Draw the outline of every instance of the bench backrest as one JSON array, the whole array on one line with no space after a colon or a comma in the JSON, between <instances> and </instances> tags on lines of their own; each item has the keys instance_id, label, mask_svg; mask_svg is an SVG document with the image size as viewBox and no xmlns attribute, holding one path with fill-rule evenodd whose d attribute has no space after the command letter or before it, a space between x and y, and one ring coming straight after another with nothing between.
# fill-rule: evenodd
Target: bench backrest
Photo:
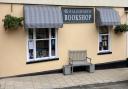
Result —
<instances>
[{"instance_id":1,"label":"bench backrest","mask_svg":"<svg viewBox=\"0 0 128 89\"><path fill-rule=\"evenodd\" d=\"M70 60L85 60L87 56L87 51L85 50L70 50L69 52L69 56Z\"/></svg>"}]
</instances>

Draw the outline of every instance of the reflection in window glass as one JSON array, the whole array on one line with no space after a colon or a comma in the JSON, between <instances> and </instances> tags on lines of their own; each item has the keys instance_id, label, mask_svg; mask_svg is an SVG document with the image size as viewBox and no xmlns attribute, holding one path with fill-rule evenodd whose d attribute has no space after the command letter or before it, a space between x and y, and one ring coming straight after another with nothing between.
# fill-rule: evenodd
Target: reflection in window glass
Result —
<instances>
[{"instance_id":1,"label":"reflection in window glass","mask_svg":"<svg viewBox=\"0 0 128 89\"><path fill-rule=\"evenodd\" d=\"M108 27L106 26L102 26L104 27L100 27L99 32L101 34L108 34Z\"/></svg>"},{"instance_id":2,"label":"reflection in window glass","mask_svg":"<svg viewBox=\"0 0 128 89\"><path fill-rule=\"evenodd\" d=\"M34 58L33 53L33 49L29 49L29 59L33 59Z\"/></svg>"},{"instance_id":3,"label":"reflection in window glass","mask_svg":"<svg viewBox=\"0 0 128 89\"><path fill-rule=\"evenodd\" d=\"M33 40L29 40L28 44L29 50L29 59L33 59L34 57L33 53L34 55L34 41Z\"/></svg>"},{"instance_id":4,"label":"reflection in window glass","mask_svg":"<svg viewBox=\"0 0 128 89\"><path fill-rule=\"evenodd\" d=\"M49 57L49 40L38 40L40 41L36 41L36 58Z\"/></svg>"},{"instance_id":5,"label":"reflection in window glass","mask_svg":"<svg viewBox=\"0 0 128 89\"><path fill-rule=\"evenodd\" d=\"M29 29L29 39L33 39L33 29Z\"/></svg>"},{"instance_id":6,"label":"reflection in window glass","mask_svg":"<svg viewBox=\"0 0 128 89\"><path fill-rule=\"evenodd\" d=\"M51 31L51 38L55 38L55 28L52 28Z\"/></svg>"},{"instance_id":7,"label":"reflection in window glass","mask_svg":"<svg viewBox=\"0 0 128 89\"><path fill-rule=\"evenodd\" d=\"M51 42L51 50L52 54L50 55L55 56L55 39L52 39Z\"/></svg>"},{"instance_id":8,"label":"reflection in window glass","mask_svg":"<svg viewBox=\"0 0 128 89\"><path fill-rule=\"evenodd\" d=\"M101 35L101 40L100 44L99 48L100 46L100 50L109 50L108 47L109 46L108 43L108 35L103 35L102 37Z\"/></svg>"},{"instance_id":9,"label":"reflection in window glass","mask_svg":"<svg viewBox=\"0 0 128 89\"><path fill-rule=\"evenodd\" d=\"M42 29L44 28L40 29L42 28L38 29L36 29L36 39L45 39L49 38L49 30L46 28Z\"/></svg>"}]
</instances>

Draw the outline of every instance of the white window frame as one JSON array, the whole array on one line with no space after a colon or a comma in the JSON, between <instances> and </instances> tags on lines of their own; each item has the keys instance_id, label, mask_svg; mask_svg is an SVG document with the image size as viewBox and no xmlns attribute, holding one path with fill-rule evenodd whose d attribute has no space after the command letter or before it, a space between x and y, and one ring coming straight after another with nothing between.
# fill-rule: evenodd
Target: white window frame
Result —
<instances>
[{"instance_id":1,"label":"white window frame","mask_svg":"<svg viewBox=\"0 0 128 89\"><path fill-rule=\"evenodd\" d=\"M55 36L56 34L55 38L51 38L51 32L52 28L48 28L49 32L49 38L47 39L38 39L41 40L49 40L49 48L50 46L49 51L49 57L36 58L36 43L35 45L37 39L38 40L37 38L36 40L36 28L31 28L33 29L33 33L34 37L33 35L34 47L34 53L33 51L34 55L34 58L33 59L29 59L29 49L28 45L29 39L29 29L27 29L27 47L26 45L27 51L27 62L35 61L46 60L50 60L56 58L58 58L58 53L57 55L58 51L57 53L58 48L57 44L58 32L57 28L53 28L55 29ZM55 39L55 56L51 56L51 40L54 39ZM42 29L43 29L43 28L42 27Z\"/></svg>"},{"instance_id":2,"label":"white window frame","mask_svg":"<svg viewBox=\"0 0 128 89\"><path fill-rule=\"evenodd\" d=\"M111 36L110 33L111 35L110 31L111 29L112 28L108 27L108 34L100 34L100 27L97 27L98 29L98 53L102 53L111 52L111 38L110 40ZM108 35L108 50L101 50L100 52L99 48L100 44L99 43L100 43L101 35Z\"/></svg>"}]
</instances>

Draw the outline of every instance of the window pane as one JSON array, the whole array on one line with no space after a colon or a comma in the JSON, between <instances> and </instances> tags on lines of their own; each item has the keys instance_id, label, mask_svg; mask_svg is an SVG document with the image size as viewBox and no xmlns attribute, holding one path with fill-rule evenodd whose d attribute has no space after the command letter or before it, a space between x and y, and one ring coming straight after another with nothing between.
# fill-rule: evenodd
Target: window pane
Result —
<instances>
[{"instance_id":1,"label":"window pane","mask_svg":"<svg viewBox=\"0 0 128 89\"><path fill-rule=\"evenodd\" d=\"M49 40L39 40L37 41L36 42L36 58L49 57Z\"/></svg>"},{"instance_id":2,"label":"window pane","mask_svg":"<svg viewBox=\"0 0 128 89\"><path fill-rule=\"evenodd\" d=\"M108 40L109 42L108 37L109 39L108 35L101 35L100 37L101 39L99 45L99 49L100 51L105 50L109 50L109 47Z\"/></svg>"},{"instance_id":3,"label":"window pane","mask_svg":"<svg viewBox=\"0 0 128 89\"><path fill-rule=\"evenodd\" d=\"M51 31L51 37L54 38L55 38L55 28L52 28Z\"/></svg>"},{"instance_id":4,"label":"window pane","mask_svg":"<svg viewBox=\"0 0 128 89\"><path fill-rule=\"evenodd\" d=\"M54 56L55 56L55 48L56 50L55 45L55 39L52 39L51 42L51 55Z\"/></svg>"},{"instance_id":5,"label":"window pane","mask_svg":"<svg viewBox=\"0 0 128 89\"><path fill-rule=\"evenodd\" d=\"M39 28L41 29L36 29L36 39L44 39L49 38L49 30L46 28Z\"/></svg>"},{"instance_id":6,"label":"window pane","mask_svg":"<svg viewBox=\"0 0 128 89\"><path fill-rule=\"evenodd\" d=\"M103 48L103 50L108 50L108 35L104 35L106 36L102 36Z\"/></svg>"},{"instance_id":7,"label":"window pane","mask_svg":"<svg viewBox=\"0 0 128 89\"><path fill-rule=\"evenodd\" d=\"M106 26L102 26L104 27L100 27L99 33L102 34L108 34L108 27Z\"/></svg>"},{"instance_id":8,"label":"window pane","mask_svg":"<svg viewBox=\"0 0 128 89\"><path fill-rule=\"evenodd\" d=\"M29 39L33 39L33 29L29 29L28 33L29 31Z\"/></svg>"},{"instance_id":9,"label":"window pane","mask_svg":"<svg viewBox=\"0 0 128 89\"><path fill-rule=\"evenodd\" d=\"M34 52L33 49L29 49L29 59L33 59L34 58L33 53Z\"/></svg>"},{"instance_id":10,"label":"window pane","mask_svg":"<svg viewBox=\"0 0 128 89\"><path fill-rule=\"evenodd\" d=\"M29 59L33 59L34 57L33 52L34 54L34 41L33 40L29 40L28 44L29 52Z\"/></svg>"}]
</instances>

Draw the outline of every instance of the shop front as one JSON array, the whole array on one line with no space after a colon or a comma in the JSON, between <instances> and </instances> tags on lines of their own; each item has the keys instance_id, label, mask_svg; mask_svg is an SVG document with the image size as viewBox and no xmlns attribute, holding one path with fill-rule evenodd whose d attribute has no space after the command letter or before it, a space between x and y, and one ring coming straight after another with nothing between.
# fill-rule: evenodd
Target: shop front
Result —
<instances>
[{"instance_id":1,"label":"shop front","mask_svg":"<svg viewBox=\"0 0 128 89\"><path fill-rule=\"evenodd\" d=\"M124 8L105 7L101 7L69 6L65 6L43 5L20 5L14 4L12 8L9 4L1 4L1 6L4 10L2 14L0 17L2 19L5 15L10 13L10 8L14 9L11 14L15 16L24 16L24 28L18 29L17 31L9 32L5 32L1 24L0 39L1 43L2 42L0 46L3 50L0 54L2 54L2 60L0 64L0 68L1 72L0 77L19 75L33 73L38 72L42 72L62 69L63 66L69 63L68 52L70 50L87 50L87 55L92 58L92 63L97 64L118 61L123 61L127 59L125 54L126 50L126 34L124 33L119 34L115 34L114 27L121 24L121 23L125 23L126 16L125 15ZM4 44L6 39L6 45ZM11 49L11 52L7 51ZM7 46L7 44L10 45L11 46Z\"/></svg>"},{"instance_id":2,"label":"shop front","mask_svg":"<svg viewBox=\"0 0 128 89\"><path fill-rule=\"evenodd\" d=\"M49 6L33 5L25 5L24 8L25 25L25 27L26 31L27 29L28 35L28 57L27 59L28 63L36 61L40 61L51 60L60 59L57 56L57 30L63 26L63 21L62 17L61 8L56 6Z\"/></svg>"}]
</instances>

